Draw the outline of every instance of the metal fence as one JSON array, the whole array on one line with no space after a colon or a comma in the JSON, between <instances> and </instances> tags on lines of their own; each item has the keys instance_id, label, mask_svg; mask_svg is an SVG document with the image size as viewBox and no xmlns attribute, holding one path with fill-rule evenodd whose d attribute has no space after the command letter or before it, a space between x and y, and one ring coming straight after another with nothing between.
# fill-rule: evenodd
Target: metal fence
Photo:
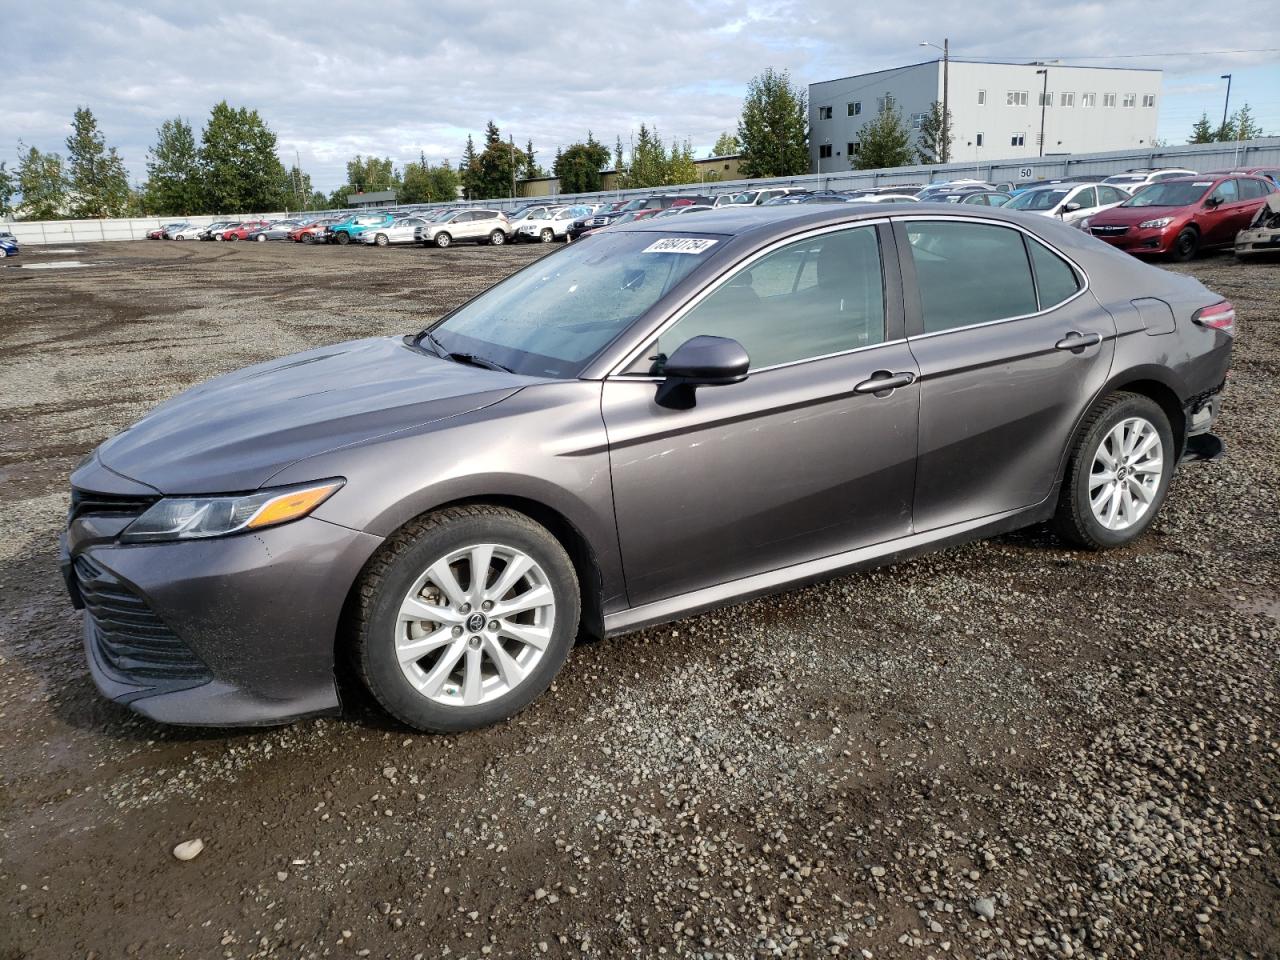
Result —
<instances>
[{"instance_id":1,"label":"metal fence","mask_svg":"<svg viewBox=\"0 0 1280 960\"><path fill-rule=\"evenodd\" d=\"M711 195L770 186L790 186L816 190L845 190L875 186L914 185L964 178L1015 184L1081 174L1114 174L1133 168L1184 167L1199 171L1260 166L1280 167L1280 136L1233 143L1198 144L1094 153L888 168L766 179L704 182L665 187L519 198L507 198L415 205L417 209L444 206L481 206L508 209L533 203L567 203L622 199L661 192L668 194ZM19 221L3 224L21 243L40 245L139 239L165 223L175 222L175 217L90 220ZM278 218L290 215L288 211L267 213L188 217L182 221L203 225L225 219ZM305 211L308 215L376 212L367 210Z\"/></svg>"}]
</instances>

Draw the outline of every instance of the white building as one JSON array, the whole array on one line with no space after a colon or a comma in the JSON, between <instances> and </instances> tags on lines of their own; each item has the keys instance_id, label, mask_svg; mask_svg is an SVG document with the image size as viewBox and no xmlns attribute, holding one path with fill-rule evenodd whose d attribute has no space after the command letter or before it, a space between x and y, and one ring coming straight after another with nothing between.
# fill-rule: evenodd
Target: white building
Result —
<instances>
[{"instance_id":1,"label":"white building","mask_svg":"<svg viewBox=\"0 0 1280 960\"><path fill-rule=\"evenodd\" d=\"M1054 64L1013 64L951 60L947 72L947 94L952 123L951 161L995 160L1040 155L1041 101L1048 80L1044 111L1044 154L1092 152L1150 146L1155 138L1162 76L1161 70L1069 66ZM859 150L861 131L888 99L900 110L914 136L933 101L943 101L944 63L938 60L811 84L809 90L811 170L821 173L849 170L854 165L849 158Z\"/></svg>"}]
</instances>

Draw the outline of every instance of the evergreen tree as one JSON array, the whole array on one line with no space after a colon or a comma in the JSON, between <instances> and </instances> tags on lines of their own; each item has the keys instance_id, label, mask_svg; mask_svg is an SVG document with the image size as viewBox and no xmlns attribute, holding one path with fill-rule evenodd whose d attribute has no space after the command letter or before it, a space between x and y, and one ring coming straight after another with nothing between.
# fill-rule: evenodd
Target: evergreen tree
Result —
<instances>
[{"instance_id":1,"label":"evergreen tree","mask_svg":"<svg viewBox=\"0 0 1280 960\"><path fill-rule=\"evenodd\" d=\"M459 170L461 184L467 199L474 199L478 197L480 172L477 153L472 138L469 134L467 140Z\"/></svg>"},{"instance_id":2,"label":"evergreen tree","mask_svg":"<svg viewBox=\"0 0 1280 960\"><path fill-rule=\"evenodd\" d=\"M161 216L197 214L203 210L203 195L198 152L192 127L180 117L163 122L158 130L156 143L148 152L147 170L148 178L145 188L145 205L149 212Z\"/></svg>"},{"instance_id":3,"label":"evergreen tree","mask_svg":"<svg viewBox=\"0 0 1280 960\"><path fill-rule=\"evenodd\" d=\"M24 154L20 153L24 145L19 143L20 159L15 174L17 189L22 201L16 206L21 219L40 220L52 220L65 216L65 208L67 203L66 184L61 157L53 152L43 153L33 146Z\"/></svg>"},{"instance_id":4,"label":"evergreen tree","mask_svg":"<svg viewBox=\"0 0 1280 960\"><path fill-rule=\"evenodd\" d=\"M738 127L742 158L740 165L741 176L751 178L800 175L808 172L810 164L807 143L807 93L793 85L787 72L768 68L749 82Z\"/></svg>"},{"instance_id":5,"label":"evergreen tree","mask_svg":"<svg viewBox=\"0 0 1280 960\"><path fill-rule=\"evenodd\" d=\"M616 136L613 160L614 172L620 184L626 172L624 158L624 152L622 142L620 136Z\"/></svg>"},{"instance_id":6,"label":"evergreen tree","mask_svg":"<svg viewBox=\"0 0 1280 960\"><path fill-rule=\"evenodd\" d=\"M531 139L527 142L522 161L522 177L530 179L546 176L545 171L536 163L536 154Z\"/></svg>"},{"instance_id":7,"label":"evergreen tree","mask_svg":"<svg viewBox=\"0 0 1280 960\"><path fill-rule=\"evenodd\" d=\"M589 130L586 141L572 144L559 153L553 173L559 178L559 188L562 193L573 193L596 192L601 188L601 172L610 160L609 150L596 140Z\"/></svg>"},{"instance_id":8,"label":"evergreen tree","mask_svg":"<svg viewBox=\"0 0 1280 960\"><path fill-rule=\"evenodd\" d=\"M954 123L948 109L945 116L940 102L934 100L922 123L917 140L916 149L920 162L925 164L946 163L951 155L951 148L954 142ZM946 134L944 141L944 129Z\"/></svg>"},{"instance_id":9,"label":"evergreen tree","mask_svg":"<svg viewBox=\"0 0 1280 960\"><path fill-rule=\"evenodd\" d=\"M626 188L645 188L666 185L669 164L667 154L656 129L652 130L642 123L637 134L625 175L622 179L622 186Z\"/></svg>"},{"instance_id":10,"label":"evergreen tree","mask_svg":"<svg viewBox=\"0 0 1280 960\"><path fill-rule=\"evenodd\" d=\"M1262 130L1253 117L1251 107L1246 103L1229 117L1226 125L1218 129L1215 139L1222 142L1230 142L1254 139L1263 136Z\"/></svg>"},{"instance_id":11,"label":"evergreen tree","mask_svg":"<svg viewBox=\"0 0 1280 960\"><path fill-rule=\"evenodd\" d=\"M130 198L127 171L115 148L106 149L103 135L98 128L96 119L88 107L78 107L75 112L72 124L72 133L67 139L67 172L72 217L102 218L122 215Z\"/></svg>"},{"instance_id":12,"label":"evergreen tree","mask_svg":"<svg viewBox=\"0 0 1280 960\"><path fill-rule=\"evenodd\" d=\"M1191 136L1187 142L1190 144L1202 144L1214 142L1216 136L1206 113L1202 113L1201 118L1194 123Z\"/></svg>"},{"instance_id":13,"label":"evergreen tree","mask_svg":"<svg viewBox=\"0 0 1280 960\"><path fill-rule=\"evenodd\" d=\"M272 211L287 205L287 173L276 154L277 138L255 110L233 108L224 100L215 105L203 132L200 153L200 162L205 188L205 209L211 213L247 213Z\"/></svg>"},{"instance_id":14,"label":"evergreen tree","mask_svg":"<svg viewBox=\"0 0 1280 960\"><path fill-rule=\"evenodd\" d=\"M716 141L709 156L711 157L732 156L740 152L740 142L737 136L726 132L722 132Z\"/></svg>"},{"instance_id":15,"label":"evergreen tree","mask_svg":"<svg viewBox=\"0 0 1280 960\"><path fill-rule=\"evenodd\" d=\"M699 181L699 173L694 158L691 145L687 140L683 143L673 140L667 163L664 184L669 185L680 185Z\"/></svg>"},{"instance_id":16,"label":"evergreen tree","mask_svg":"<svg viewBox=\"0 0 1280 960\"><path fill-rule=\"evenodd\" d=\"M14 174L7 169L6 162L0 160L0 217L7 217L13 214L12 198L17 189Z\"/></svg>"},{"instance_id":17,"label":"evergreen tree","mask_svg":"<svg viewBox=\"0 0 1280 960\"><path fill-rule=\"evenodd\" d=\"M909 165L915 159L909 131L899 110L887 101L885 106L873 120L863 128L855 166L859 169L874 169Z\"/></svg>"}]
</instances>

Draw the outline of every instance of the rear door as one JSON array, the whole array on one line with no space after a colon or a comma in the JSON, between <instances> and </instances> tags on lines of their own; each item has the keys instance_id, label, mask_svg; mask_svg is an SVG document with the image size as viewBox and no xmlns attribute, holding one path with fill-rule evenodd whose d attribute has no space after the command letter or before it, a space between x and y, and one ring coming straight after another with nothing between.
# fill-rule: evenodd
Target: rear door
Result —
<instances>
[{"instance_id":1,"label":"rear door","mask_svg":"<svg viewBox=\"0 0 1280 960\"><path fill-rule=\"evenodd\" d=\"M902 257L908 339L920 372L920 446L913 514L917 532L1015 511L1042 502L1052 491L1062 456L1076 422L1108 377L1114 347L1115 325L1087 292L1087 280L1078 268L1028 234L1008 224L968 218L919 218L906 218L894 224Z\"/></svg>"},{"instance_id":2,"label":"rear door","mask_svg":"<svg viewBox=\"0 0 1280 960\"><path fill-rule=\"evenodd\" d=\"M1254 206L1248 201L1242 200L1239 179L1229 178L1223 180L1214 188L1206 199L1206 204L1213 201L1219 201L1212 207L1206 207L1203 217L1204 227L1202 241L1204 245L1217 245L1233 242L1236 233L1240 228L1235 225L1243 219L1247 223L1248 218L1247 211Z\"/></svg>"}]
</instances>

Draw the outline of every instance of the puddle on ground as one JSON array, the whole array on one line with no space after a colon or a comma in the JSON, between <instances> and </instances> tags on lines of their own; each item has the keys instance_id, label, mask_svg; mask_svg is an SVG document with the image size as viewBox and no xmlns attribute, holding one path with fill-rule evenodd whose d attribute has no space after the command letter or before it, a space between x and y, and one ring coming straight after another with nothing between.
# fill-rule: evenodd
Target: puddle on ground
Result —
<instances>
[{"instance_id":1,"label":"puddle on ground","mask_svg":"<svg viewBox=\"0 0 1280 960\"><path fill-rule=\"evenodd\" d=\"M78 254L84 252L81 248L40 248L28 252L42 254L57 255Z\"/></svg>"},{"instance_id":2,"label":"puddle on ground","mask_svg":"<svg viewBox=\"0 0 1280 960\"><path fill-rule=\"evenodd\" d=\"M20 266L25 269L62 269L88 267L98 266L98 264L85 262L76 260L64 260L60 261L52 261L40 263L25 263Z\"/></svg>"}]
</instances>

